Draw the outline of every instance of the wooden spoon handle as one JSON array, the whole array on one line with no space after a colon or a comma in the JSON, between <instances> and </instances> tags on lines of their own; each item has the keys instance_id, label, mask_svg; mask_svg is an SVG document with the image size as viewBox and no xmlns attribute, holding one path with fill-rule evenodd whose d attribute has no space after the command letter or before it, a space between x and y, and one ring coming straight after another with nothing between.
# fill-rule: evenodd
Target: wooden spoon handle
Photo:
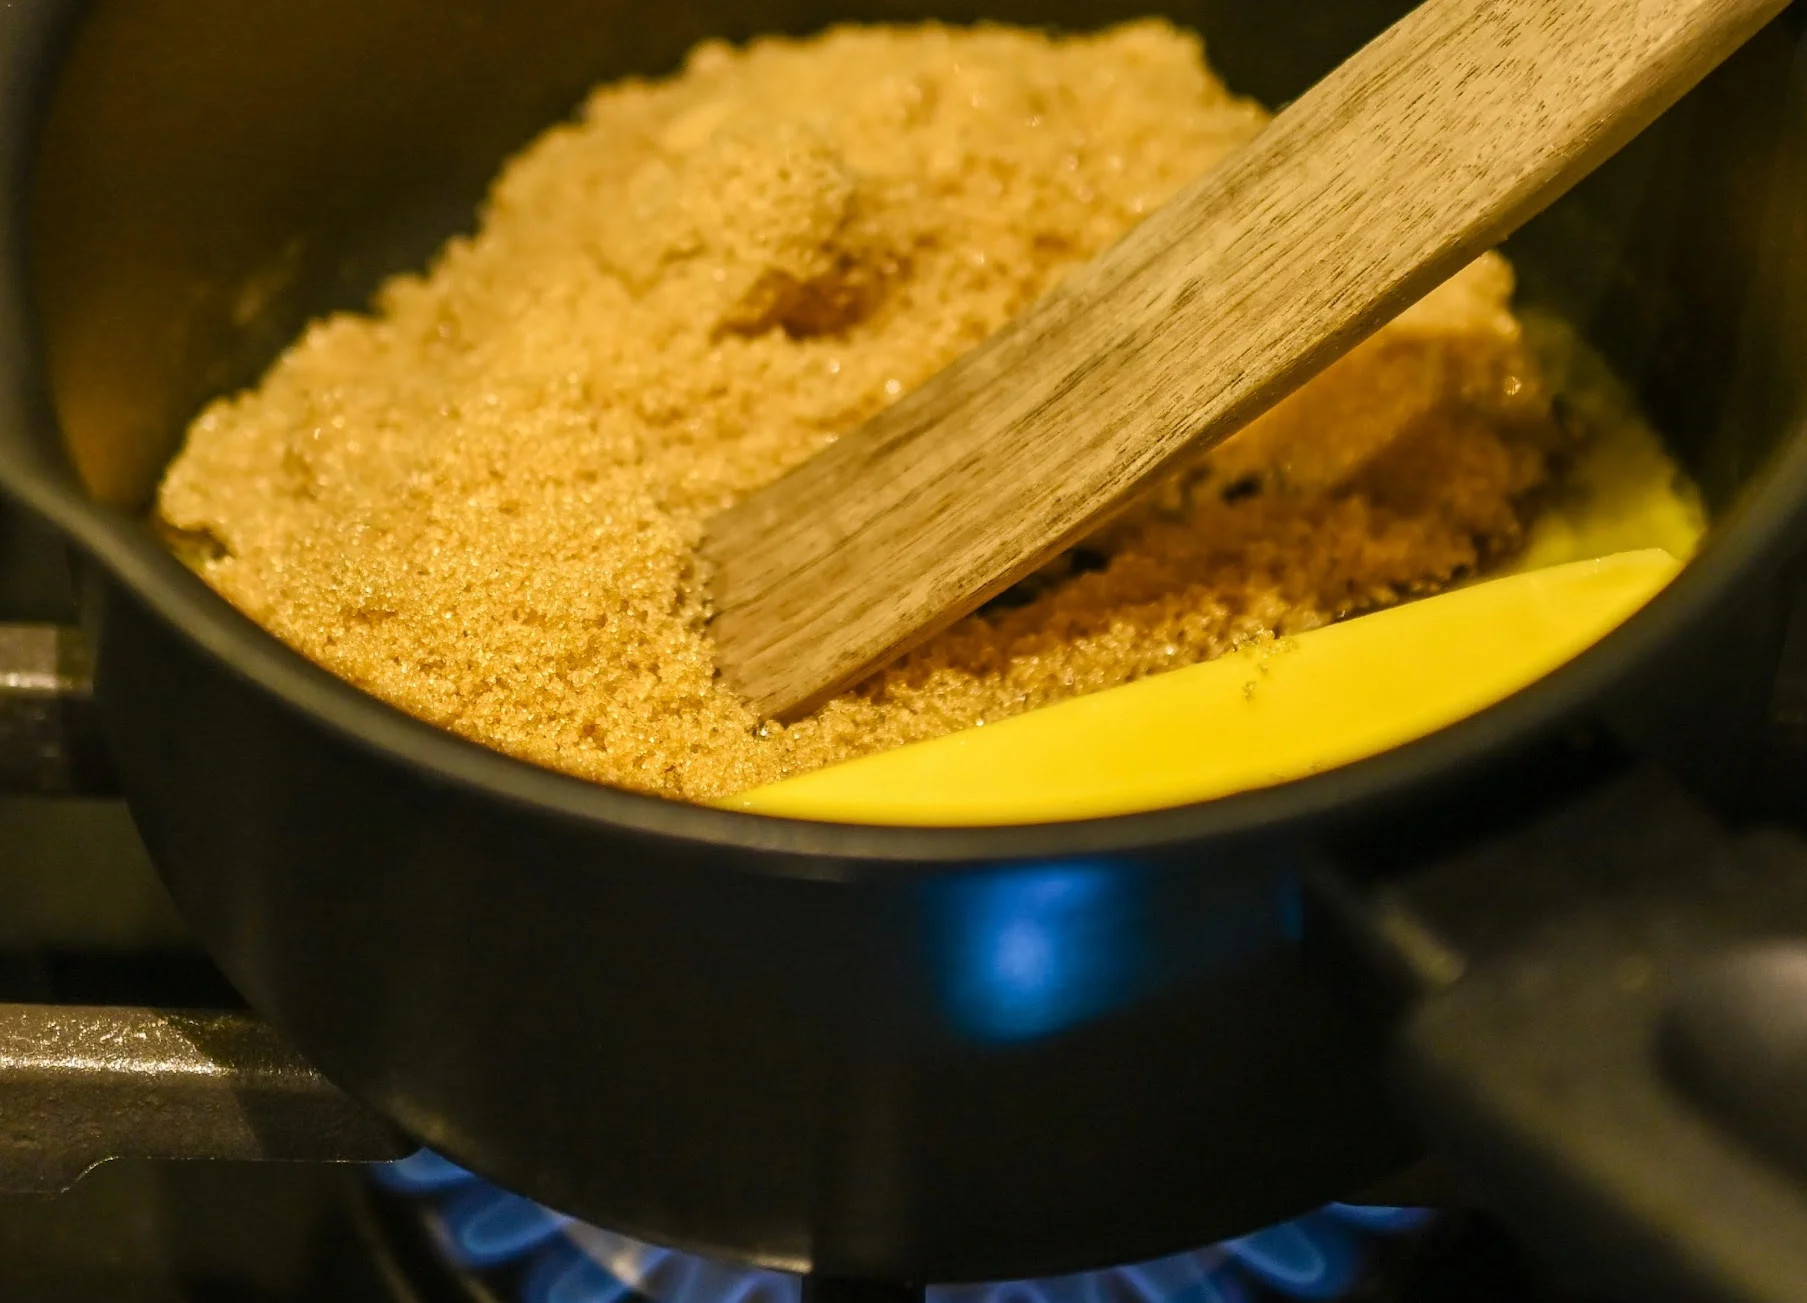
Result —
<instances>
[{"instance_id":1,"label":"wooden spoon handle","mask_svg":"<svg viewBox=\"0 0 1807 1303\"><path fill-rule=\"evenodd\" d=\"M1235 432L1552 201L1656 118L1780 10L1786 0L1428 0L1286 110L1249 146L1171 201L1004 330L869 422L710 523L702 553L712 569L718 661L725 676L768 716L786 718L809 709L969 611L1080 539L1169 467Z\"/></svg>"}]
</instances>

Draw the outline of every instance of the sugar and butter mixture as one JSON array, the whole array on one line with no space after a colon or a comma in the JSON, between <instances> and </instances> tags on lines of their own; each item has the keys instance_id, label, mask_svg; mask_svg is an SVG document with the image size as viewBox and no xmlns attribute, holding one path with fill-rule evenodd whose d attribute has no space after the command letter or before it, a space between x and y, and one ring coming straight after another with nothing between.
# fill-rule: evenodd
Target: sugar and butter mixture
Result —
<instances>
[{"instance_id":1,"label":"sugar and butter mixture","mask_svg":"<svg viewBox=\"0 0 1807 1303\"><path fill-rule=\"evenodd\" d=\"M811 716L788 727L758 718L716 678L695 546L710 514L805 458L979 341L1264 126L1265 113L1213 77L1198 39L1157 21L1071 38L1003 28L873 27L696 50L678 76L601 87L573 123L550 130L503 170L473 238L452 240L426 274L392 280L371 311L314 324L252 391L215 402L195 422L162 487L157 511L175 546L219 592L303 654L409 713L524 759L627 788L692 799L715 798L854 756L987 722L1440 588L1512 553L1563 438L1509 305L1512 272L1497 256L1483 259L1150 501L1041 574Z\"/></svg>"}]
</instances>

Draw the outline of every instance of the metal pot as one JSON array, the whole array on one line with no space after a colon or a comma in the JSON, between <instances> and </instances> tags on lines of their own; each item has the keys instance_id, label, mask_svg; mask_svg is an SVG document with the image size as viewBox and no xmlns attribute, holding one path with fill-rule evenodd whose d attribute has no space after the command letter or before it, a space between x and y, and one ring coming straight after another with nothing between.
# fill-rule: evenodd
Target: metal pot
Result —
<instances>
[{"instance_id":1,"label":"metal pot","mask_svg":"<svg viewBox=\"0 0 1807 1303\"><path fill-rule=\"evenodd\" d=\"M13 0L0 20L0 487L65 533L78 559L108 745L135 818L180 907L245 997L336 1082L435 1149L546 1204L653 1241L830 1276L923 1281L1046 1274L1147 1256L1249 1229L1365 1187L1435 1141L1506 1205L1594 1262L1666 1288L1775 1299L1807 1295L1807 1201L1786 1166L1803 1158L1807 1063L1775 1048L1806 999L1807 853L1776 836L1736 837L1695 801L1733 812L1749 771L1735 744L1774 674L1790 564L1807 534L1807 440L1800 435L1807 342L1807 121L1792 11L1614 162L1512 241L1526 296L1575 320L1635 388L1711 498L1718 518L1705 553L1641 615L1559 673L1470 720L1383 756L1286 786L1185 809L1084 823L981 830L863 828L755 818L610 790L520 764L406 717L305 662L231 609L159 546L143 510L187 419L210 394L250 381L309 314L351 305L463 224L497 162L604 77L668 69L697 38L813 28L833 18L980 17L962 5L480 0L249 6L234 0ZM1230 83L1275 103L1297 93L1403 10L1397 2L1181 0L1168 12L1203 31ZM984 18L1080 26L1131 15L1111 0L1000 0ZM1747 1220L1680 1219L1661 1190L1709 1179ZM1027 976L995 960L1027 928L1052 958ZM1790 1061L1803 1073L1749 1097L1752 1081ZM1747 946L1792 938L1753 969Z\"/></svg>"}]
</instances>

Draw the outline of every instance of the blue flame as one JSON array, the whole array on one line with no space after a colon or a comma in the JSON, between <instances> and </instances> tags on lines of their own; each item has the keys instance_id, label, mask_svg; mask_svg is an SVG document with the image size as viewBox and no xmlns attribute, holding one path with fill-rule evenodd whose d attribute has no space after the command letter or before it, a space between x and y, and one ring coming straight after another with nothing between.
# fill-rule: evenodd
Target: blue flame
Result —
<instances>
[{"instance_id":1,"label":"blue flame","mask_svg":"<svg viewBox=\"0 0 1807 1303\"><path fill-rule=\"evenodd\" d=\"M1223 1246L1249 1274L1290 1298L1305 1300L1332 1300L1348 1292L1359 1280L1363 1256L1353 1231L1344 1223L1320 1214L1270 1228L1227 1242Z\"/></svg>"},{"instance_id":2,"label":"blue flame","mask_svg":"<svg viewBox=\"0 0 1807 1303\"><path fill-rule=\"evenodd\" d=\"M594 1261L641 1296L663 1303L800 1303L802 1278L788 1273L731 1265L694 1255L651 1246L625 1236L584 1225L572 1225L566 1237Z\"/></svg>"},{"instance_id":3,"label":"blue flame","mask_svg":"<svg viewBox=\"0 0 1807 1303\"><path fill-rule=\"evenodd\" d=\"M372 1174L379 1184L397 1193L424 1193L446 1189L477 1180L474 1175L430 1150L422 1149L403 1159L373 1166Z\"/></svg>"},{"instance_id":4,"label":"blue flame","mask_svg":"<svg viewBox=\"0 0 1807 1303\"><path fill-rule=\"evenodd\" d=\"M631 1287L610 1273L569 1240L561 1240L537 1258L526 1275L522 1291L523 1303L619 1303L633 1293Z\"/></svg>"},{"instance_id":5,"label":"blue flame","mask_svg":"<svg viewBox=\"0 0 1807 1303\"><path fill-rule=\"evenodd\" d=\"M480 1268L510 1261L551 1239L571 1220L524 1198L480 1182L457 1189L440 1208L438 1215L445 1242L461 1264Z\"/></svg>"},{"instance_id":6,"label":"blue flame","mask_svg":"<svg viewBox=\"0 0 1807 1303\"><path fill-rule=\"evenodd\" d=\"M1420 1208L1405 1208L1334 1203L1324 1209L1327 1214L1360 1228L1383 1234L1407 1234L1423 1228L1435 1218L1431 1210Z\"/></svg>"},{"instance_id":7,"label":"blue flame","mask_svg":"<svg viewBox=\"0 0 1807 1303\"><path fill-rule=\"evenodd\" d=\"M989 1040L1015 1041L1047 1036L1119 1007L1131 990L1137 933L1122 871L1083 862L1012 869L934 884L942 951L939 964L949 1013L961 1029Z\"/></svg>"},{"instance_id":8,"label":"blue flame","mask_svg":"<svg viewBox=\"0 0 1807 1303\"><path fill-rule=\"evenodd\" d=\"M788 1273L740 1267L650 1245L574 1221L491 1184L424 1150L407 1159L374 1167L373 1178L383 1187L427 1202L448 1255L468 1269L521 1266L521 1303L622 1303L636 1296L657 1303L801 1303L801 1278ZM1253 1285L1302 1303L1339 1298L1355 1287L1366 1265L1371 1237L1409 1234L1423 1228L1434 1215L1423 1209L1331 1204L1318 1212L1217 1245L1134 1265L1040 1280L930 1286L925 1303L1250 1303Z\"/></svg>"}]
</instances>

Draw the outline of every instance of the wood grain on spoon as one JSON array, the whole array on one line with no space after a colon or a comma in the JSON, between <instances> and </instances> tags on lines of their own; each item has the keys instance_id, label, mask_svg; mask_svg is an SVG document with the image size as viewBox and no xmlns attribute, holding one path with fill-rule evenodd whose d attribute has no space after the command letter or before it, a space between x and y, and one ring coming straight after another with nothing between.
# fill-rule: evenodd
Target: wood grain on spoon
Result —
<instances>
[{"instance_id":1,"label":"wood grain on spoon","mask_svg":"<svg viewBox=\"0 0 1807 1303\"><path fill-rule=\"evenodd\" d=\"M1187 189L999 333L872 420L710 522L703 546L717 612L712 625L722 674L767 717L789 718L809 710L978 606L1086 535L1182 458L1194 456L1238 430L1560 195L1640 131L1784 7L1785 0L1428 0L1287 109L1250 145Z\"/></svg>"}]
</instances>

